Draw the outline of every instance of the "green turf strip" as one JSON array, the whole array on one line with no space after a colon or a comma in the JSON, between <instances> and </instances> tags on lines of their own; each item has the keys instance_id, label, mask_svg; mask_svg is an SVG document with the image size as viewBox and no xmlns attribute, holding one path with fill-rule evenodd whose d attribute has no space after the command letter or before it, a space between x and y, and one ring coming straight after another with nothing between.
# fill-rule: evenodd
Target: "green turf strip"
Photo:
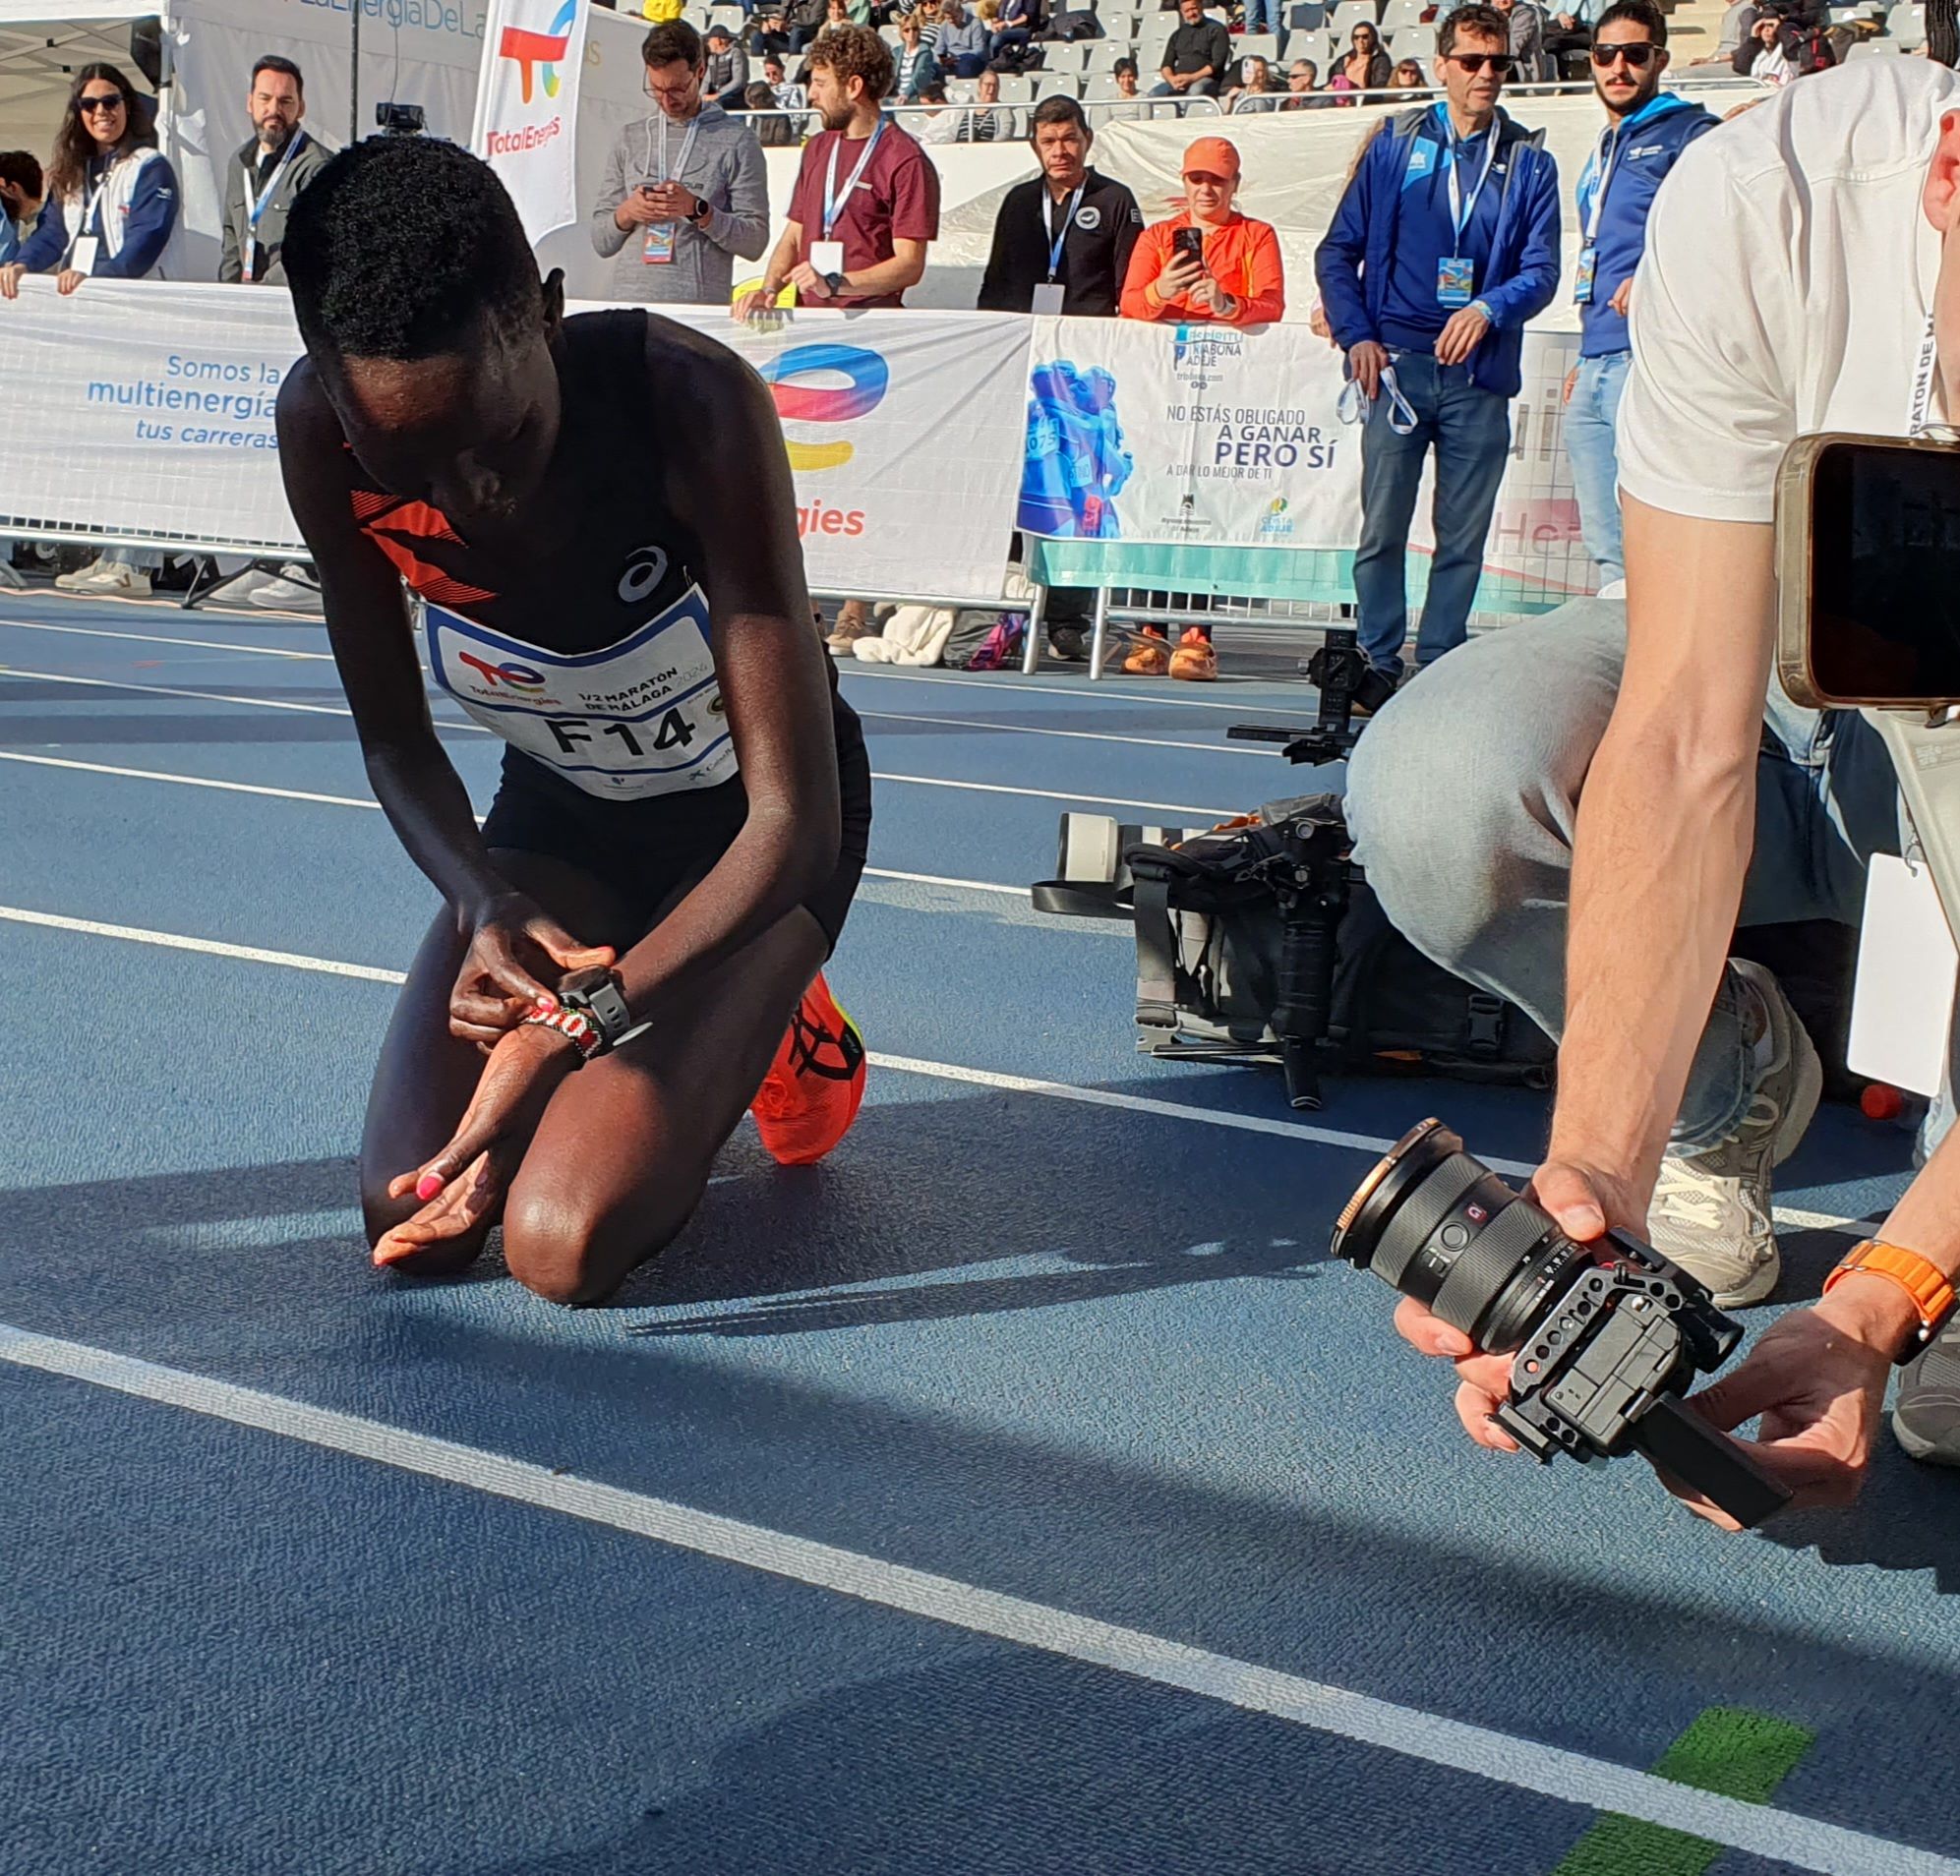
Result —
<instances>
[{"instance_id":1,"label":"green turf strip","mask_svg":"<svg viewBox=\"0 0 1960 1876\"><path fill-rule=\"evenodd\" d=\"M1767 1715L1740 1709L1713 1707L1702 1712L1669 1746L1652 1770L1655 1775L1691 1787L1750 1802L1765 1803L1814 1741L1814 1733ZM1594 1825L1558 1866L1553 1876L1702 1876L1725 1851L1724 1846L1618 1814L1606 1814Z\"/></svg>"}]
</instances>

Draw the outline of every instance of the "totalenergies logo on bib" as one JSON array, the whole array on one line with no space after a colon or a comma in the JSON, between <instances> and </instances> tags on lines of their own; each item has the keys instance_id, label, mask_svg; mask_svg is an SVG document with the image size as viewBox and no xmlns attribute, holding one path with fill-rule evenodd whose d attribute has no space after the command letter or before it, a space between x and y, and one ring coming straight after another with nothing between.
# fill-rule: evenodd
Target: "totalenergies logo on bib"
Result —
<instances>
[{"instance_id":1,"label":"totalenergies logo on bib","mask_svg":"<svg viewBox=\"0 0 1960 1876\"><path fill-rule=\"evenodd\" d=\"M787 423L839 424L855 421L878 406L890 387L890 368L881 354L865 348L826 342L791 346L761 367L761 375L770 385L779 417ZM792 470L814 471L837 467L852 460L856 449L848 440L816 443L787 441Z\"/></svg>"},{"instance_id":2,"label":"totalenergies logo on bib","mask_svg":"<svg viewBox=\"0 0 1960 1876\"><path fill-rule=\"evenodd\" d=\"M530 667L513 662L494 665L467 652L456 653L457 662L475 672L483 680L490 690L507 689L523 693L545 689L548 680L543 674Z\"/></svg>"},{"instance_id":3,"label":"totalenergies logo on bib","mask_svg":"<svg viewBox=\"0 0 1960 1876\"><path fill-rule=\"evenodd\" d=\"M499 56L519 64L520 99L528 105L534 97L534 75L547 98L556 98L562 86L557 66L567 50L577 0L564 0L548 29L542 32L513 25L505 27L499 44Z\"/></svg>"}]
</instances>

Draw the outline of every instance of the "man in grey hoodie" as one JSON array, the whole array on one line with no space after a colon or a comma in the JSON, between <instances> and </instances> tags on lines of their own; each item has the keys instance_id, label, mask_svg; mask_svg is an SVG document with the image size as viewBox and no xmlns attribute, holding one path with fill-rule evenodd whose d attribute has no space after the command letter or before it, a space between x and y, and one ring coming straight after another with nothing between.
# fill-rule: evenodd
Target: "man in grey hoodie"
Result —
<instances>
[{"instance_id":1,"label":"man in grey hoodie","mask_svg":"<svg viewBox=\"0 0 1960 1876\"><path fill-rule=\"evenodd\" d=\"M656 108L642 122L625 126L611 152L591 222L592 243L601 256L617 256L610 286L611 298L637 303L728 305L731 297L735 256L756 261L765 251L768 231L767 168L753 130L703 96L705 58L701 37L684 20L654 26L642 43L646 89Z\"/></svg>"}]
</instances>

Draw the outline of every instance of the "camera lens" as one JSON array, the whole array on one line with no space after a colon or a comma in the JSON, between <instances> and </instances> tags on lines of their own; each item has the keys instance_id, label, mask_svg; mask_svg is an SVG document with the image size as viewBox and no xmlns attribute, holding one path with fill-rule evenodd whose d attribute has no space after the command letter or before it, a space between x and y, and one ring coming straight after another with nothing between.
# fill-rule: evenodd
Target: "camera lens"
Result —
<instances>
[{"instance_id":1,"label":"camera lens","mask_svg":"<svg viewBox=\"0 0 1960 1876\"><path fill-rule=\"evenodd\" d=\"M1333 1254L1370 1270L1393 1288L1421 1302L1487 1351L1507 1354L1520 1345L1563 1277L1592 1253L1564 1234L1553 1219L1465 1151L1460 1137L1433 1118L1405 1135L1365 1179L1336 1221L1332 1244Z\"/></svg>"}]
</instances>

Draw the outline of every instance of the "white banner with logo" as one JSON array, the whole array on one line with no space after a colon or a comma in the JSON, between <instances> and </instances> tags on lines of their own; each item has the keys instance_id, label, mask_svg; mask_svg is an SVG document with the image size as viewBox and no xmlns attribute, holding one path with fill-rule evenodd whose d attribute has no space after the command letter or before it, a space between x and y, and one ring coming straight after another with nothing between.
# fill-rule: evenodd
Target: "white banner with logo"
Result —
<instances>
[{"instance_id":1,"label":"white banner with logo","mask_svg":"<svg viewBox=\"0 0 1960 1876\"><path fill-rule=\"evenodd\" d=\"M533 245L578 215L575 193L577 108L585 55L589 0L492 0L486 20L471 147L495 169L510 193Z\"/></svg>"},{"instance_id":2,"label":"white banner with logo","mask_svg":"<svg viewBox=\"0 0 1960 1876\"><path fill-rule=\"evenodd\" d=\"M62 530L275 555L301 550L280 480L273 417L279 385L301 349L285 293L185 284L94 281L63 300L48 279L30 277L0 310L0 535ZM749 333L720 309L683 309L680 316L743 356L770 384L788 440L808 581L815 589L873 597L939 594L980 599L1000 593L1024 449L1028 322L972 313L802 314L774 332ZM679 434L663 440L685 461L691 440ZM732 502L750 498L746 485L727 491Z\"/></svg>"},{"instance_id":3,"label":"white banner with logo","mask_svg":"<svg viewBox=\"0 0 1960 1876\"><path fill-rule=\"evenodd\" d=\"M1022 530L1066 542L1098 542L1112 550L1097 558L1119 585L1124 546L1353 550L1361 529L1361 428L1341 421L1342 354L1303 325L1276 325L1248 332L1222 327L1046 318L1033 321L1027 463L1019 514ZM1486 549L1486 605L1512 598L1537 605L1592 589L1596 573L1580 540L1576 501L1562 439L1563 377L1576 350L1576 334L1526 332L1521 395L1511 404L1513 441ZM1419 559L1432 549L1430 467L1419 492L1409 545Z\"/></svg>"}]
</instances>

